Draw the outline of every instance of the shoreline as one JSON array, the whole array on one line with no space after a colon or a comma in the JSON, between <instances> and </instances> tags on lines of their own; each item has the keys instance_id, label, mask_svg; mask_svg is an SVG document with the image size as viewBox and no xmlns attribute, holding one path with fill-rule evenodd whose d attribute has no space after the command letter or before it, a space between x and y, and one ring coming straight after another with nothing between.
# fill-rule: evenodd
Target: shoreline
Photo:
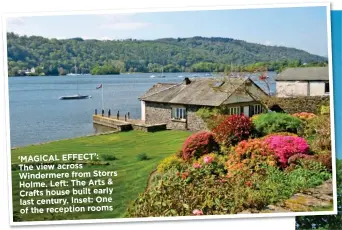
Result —
<instances>
[{"instance_id":1,"label":"shoreline","mask_svg":"<svg viewBox=\"0 0 342 230\"><path fill-rule=\"evenodd\" d=\"M158 72L123 72L119 74L95 74L97 75L89 74L81 74L77 76L115 76L116 76L124 74L130 75L131 74L161 74ZM67 75L26 75L20 76L7 76L10 77L71 77ZM225 72L166 72L163 74L168 74L183 73L196 74L205 73L218 74L222 74ZM70 76L73 77L75 77L76 75L74 76ZM269 72L273 72L275 71L271 71Z\"/></svg>"},{"instance_id":2,"label":"shoreline","mask_svg":"<svg viewBox=\"0 0 342 230\"><path fill-rule=\"evenodd\" d=\"M70 138L66 138L57 140L53 140L44 142L36 143L23 146L21 146L11 147L11 150L14 150L28 147L33 146L37 146L52 143L62 141L70 140L79 138L88 137L104 135L115 134L113 133L118 133L121 131L115 130L111 131L103 132L99 133L95 133L81 136L77 136Z\"/></svg>"}]
</instances>

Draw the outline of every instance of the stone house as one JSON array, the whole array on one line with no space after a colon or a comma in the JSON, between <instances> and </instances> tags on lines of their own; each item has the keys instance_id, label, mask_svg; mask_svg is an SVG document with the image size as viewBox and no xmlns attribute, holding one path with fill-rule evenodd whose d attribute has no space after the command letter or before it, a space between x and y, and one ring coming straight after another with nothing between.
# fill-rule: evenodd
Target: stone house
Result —
<instances>
[{"instance_id":1,"label":"stone house","mask_svg":"<svg viewBox=\"0 0 342 230\"><path fill-rule=\"evenodd\" d=\"M244 114L249 117L255 114L263 113L264 107L258 102L257 98L267 94L249 78L231 78L224 80L220 80L212 78L201 78L193 79L185 78L182 83L160 83L156 84L140 97L141 105L141 118L147 124L155 124L166 123L168 129L173 129L190 130L194 131L206 129L204 121L195 113L202 107L213 108L221 106L225 106L229 114Z\"/></svg>"},{"instance_id":2,"label":"stone house","mask_svg":"<svg viewBox=\"0 0 342 230\"><path fill-rule=\"evenodd\" d=\"M308 96L328 96L330 91L329 78L329 71L328 67L303 67L301 68L288 68L276 76L275 80L276 82L276 92L278 97Z\"/></svg>"}]
</instances>

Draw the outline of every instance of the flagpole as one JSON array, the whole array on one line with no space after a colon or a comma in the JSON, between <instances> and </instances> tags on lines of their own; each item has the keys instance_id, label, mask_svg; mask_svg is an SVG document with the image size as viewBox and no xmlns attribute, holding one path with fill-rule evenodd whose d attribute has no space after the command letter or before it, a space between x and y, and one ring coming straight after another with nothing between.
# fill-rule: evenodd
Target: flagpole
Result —
<instances>
[{"instance_id":1,"label":"flagpole","mask_svg":"<svg viewBox=\"0 0 342 230\"><path fill-rule=\"evenodd\" d=\"M104 87L102 82L102 88L101 86L102 90L102 109L104 109L104 100L103 87Z\"/></svg>"}]
</instances>

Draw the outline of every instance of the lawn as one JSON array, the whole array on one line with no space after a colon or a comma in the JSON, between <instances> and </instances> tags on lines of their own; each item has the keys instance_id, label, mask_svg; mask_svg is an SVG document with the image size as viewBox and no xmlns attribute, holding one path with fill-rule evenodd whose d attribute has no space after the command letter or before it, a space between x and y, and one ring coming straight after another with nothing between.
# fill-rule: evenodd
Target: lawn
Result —
<instances>
[{"instance_id":1,"label":"lawn","mask_svg":"<svg viewBox=\"0 0 342 230\"><path fill-rule=\"evenodd\" d=\"M20 198L19 194L20 190L19 185L19 170L12 170L13 205L16 221L23 221L58 220L113 218L123 217L129 202L135 199L145 189L149 175L156 167L161 160L174 153L181 148L183 141L192 133L183 131L162 131L154 133L148 133L140 131L121 132L120 133L96 136L78 138L53 142L39 145L34 145L12 150L12 164L18 164L18 156L23 155L54 154L58 155L72 153L96 153L99 155L111 155L116 157L116 160L105 160L110 165L89 165L79 171L88 171L98 169L109 171L118 171L118 176L114 180L112 187L114 191L112 195L114 208L113 212L72 213L56 215L46 214L18 214L21 207L19 203ZM144 153L150 158L147 160L141 160L137 159L137 155Z\"/></svg>"}]
</instances>

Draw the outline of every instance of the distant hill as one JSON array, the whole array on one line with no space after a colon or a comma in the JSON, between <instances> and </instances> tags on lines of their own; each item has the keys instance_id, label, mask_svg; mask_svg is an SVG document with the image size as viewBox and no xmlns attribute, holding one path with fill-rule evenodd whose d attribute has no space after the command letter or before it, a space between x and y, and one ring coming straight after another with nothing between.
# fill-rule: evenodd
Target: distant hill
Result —
<instances>
[{"instance_id":1,"label":"distant hill","mask_svg":"<svg viewBox=\"0 0 342 230\"><path fill-rule=\"evenodd\" d=\"M175 39L171 38L167 38L152 40L137 40L133 39L106 41L94 40L84 40L81 38L76 38L60 40L54 39L49 39L38 36L20 36L13 33L8 33L8 62L10 75L17 75L18 71L28 69L35 68L36 73L43 73L47 75L66 74L71 72L84 73L90 73L92 69L107 65L114 66L117 71L124 72L150 72L211 71L222 71L232 65L237 66L243 66L256 64L263 65L267 65L271 69L276 69L280 66L286 66L291 62L297 65L301 63L313 63L326 62L327 58L311 54L305 51L299 49L276 46L269 46L228 38L213 37L211 38L202 37L180 38Z\"/></svg>"}]
</instances>

